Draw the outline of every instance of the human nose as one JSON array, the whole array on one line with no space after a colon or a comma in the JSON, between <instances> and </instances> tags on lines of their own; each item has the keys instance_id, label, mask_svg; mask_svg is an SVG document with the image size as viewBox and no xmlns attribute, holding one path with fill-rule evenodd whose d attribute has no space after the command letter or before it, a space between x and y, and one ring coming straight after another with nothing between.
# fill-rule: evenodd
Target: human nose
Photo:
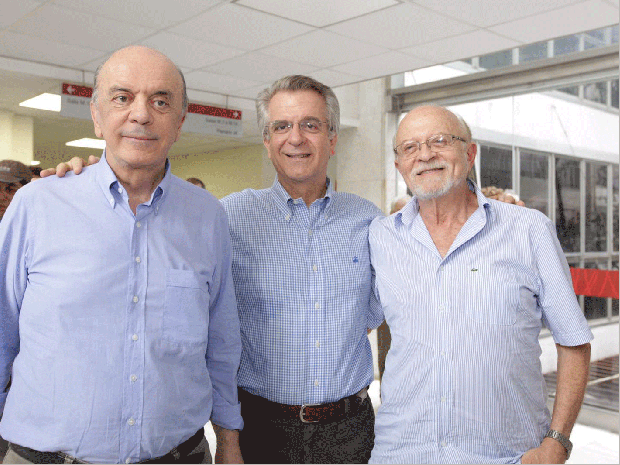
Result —
<instances>
[{"instance_id":1,"label":"human nose","mask_svg":"<svg viewBox=\"0 0 620 465\"><path fill-rule=\"evenodd\" d=\"M149 107L148 102L144 99L136 98L132 103L130 110L129 118L131 122L134 122L142 125L150 123L152 119L151 111Z\"/></svg>"},{"instance_id":2,"label":"human nose","mask_svg":"<svg viewBox=\"0 0 620 465\"><path fill-rule=\"evenodd\" d=\"M435 154L431 149L429 144L426 142L424 142L419 145L419 148L416 155L416 159L418 160L427 161L433 158L434 158Z\"/></svg>"},{"instance_id":3,"label":"human nose","mask_svg":"<svg viewBox=\"0 0 620 465\"><path fill-rule=\"evenodd\" d=\"M299 123L293 123L291 128L288 134L288 142L294 145L299 145L304 142L305 136L302 131Z\"/></svg>"}]
</instances>

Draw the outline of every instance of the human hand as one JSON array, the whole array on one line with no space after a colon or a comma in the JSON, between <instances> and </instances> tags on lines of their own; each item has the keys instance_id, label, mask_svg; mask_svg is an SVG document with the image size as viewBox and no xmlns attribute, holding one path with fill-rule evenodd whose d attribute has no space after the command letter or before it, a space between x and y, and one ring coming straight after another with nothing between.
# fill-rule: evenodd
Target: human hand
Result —
<instances>
[{"instance_id":1,"label":"human hand","mask_svg":"<svg viewBox=\"0 0 620 465\"><path fill-rule=\"evenodd\" d=\"M89 155L88 162L78 157L72 158L69 162L65 162L58 164L56 168L51 168L41 171L41 176L42 178L56 174L59 177L64 177L68 171L74 171L76 175L80 174L84 166L89 166L98 163L100 160L100 158L93 155Z\"/></svg>"},{"instance_id":2,"label":"human hand","mask_svg":"<svg viewBox=\"0 0 620 465\"><path fill-rule=\"evenodd\" d=\"M539 447L527 451L521 458L521 463L526 464L563 464L566 460L566 449L557 441L550 438L545 438Z\"/></svg>"}]
</instances>

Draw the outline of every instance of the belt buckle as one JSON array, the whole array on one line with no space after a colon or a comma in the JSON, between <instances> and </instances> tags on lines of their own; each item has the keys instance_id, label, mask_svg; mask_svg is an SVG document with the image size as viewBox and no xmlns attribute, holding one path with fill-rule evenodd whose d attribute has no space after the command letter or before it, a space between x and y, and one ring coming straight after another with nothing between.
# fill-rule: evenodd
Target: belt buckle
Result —
<instances>
[{"instance_id":1,"label":"belt buckle","mask_svg":"<svg viewBox=\"0 0 620 465\"><path fill-rule=\"evenodd\" d=\"M302 404L300 410L299 416L301 421L304 423L316 423L320 420L309 421L311 420L306 420L304 417L304 411L306 407L318 406L322 404Z\"/></svg>"}]
</instances>

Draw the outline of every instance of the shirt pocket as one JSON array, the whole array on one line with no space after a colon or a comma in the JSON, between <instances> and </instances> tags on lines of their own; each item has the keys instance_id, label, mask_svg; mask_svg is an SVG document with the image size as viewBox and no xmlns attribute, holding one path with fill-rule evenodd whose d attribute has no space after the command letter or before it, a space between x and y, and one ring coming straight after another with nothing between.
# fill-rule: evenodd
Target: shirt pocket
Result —
<instances>
[{"instance_id":1,"label":"shirt pocket","mask_svg":"<svg viewBox=\"0 0 620 465\"><path fill-rule=\"evenodd\" d=\"M474 266L466 272L468 277L462 290L465 294L466 301L471 302L466 307L469 318L481 323L503 326L511 326L515 324L520 302L520 287L509 270L501 266Z\"/></svg>"},{"instance_id":2,"label":"shirt pocket","mask_svg":"<svg viewBox=\"0 0 620 465\"><path fill-rule=\"evenodd\" d=\"M205 277L192 271L172 269L167 269L166 277L165 297L162 324L162 339L181 344L206 344L208 339L209 309L209 293Z\"/></svg>"}]
</instances>

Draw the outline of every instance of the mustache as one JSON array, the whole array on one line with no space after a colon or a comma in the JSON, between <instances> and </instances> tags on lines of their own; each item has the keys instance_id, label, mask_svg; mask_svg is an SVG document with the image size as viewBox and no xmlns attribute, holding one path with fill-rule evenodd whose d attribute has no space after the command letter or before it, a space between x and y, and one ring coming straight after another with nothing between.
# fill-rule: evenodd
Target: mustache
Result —
<instances>
[{"instance_id":1,"label":"mustache","mask_svg":"<svg viewBox=\"0 0 620 465\"><path fill-rule=\"evenodd\" d=\"M434 161L427 163L422 166L418 166L413 172L414 176L420 174L425 171L436 169L440 169L447 168L447 164L442 162L437 161Z\"/></svg>"},{"instance_id":2,"label":"mustache","mask_svg":"<svg viewBox=\"0 0 620 465\"><path fill-rule=\"evenodd\" d=\"M122 132L121 135L123 137L143 139L155 140L159 138L156 135L146 131L131 131L127 132Z\"/></svg>"}]
</instances>

